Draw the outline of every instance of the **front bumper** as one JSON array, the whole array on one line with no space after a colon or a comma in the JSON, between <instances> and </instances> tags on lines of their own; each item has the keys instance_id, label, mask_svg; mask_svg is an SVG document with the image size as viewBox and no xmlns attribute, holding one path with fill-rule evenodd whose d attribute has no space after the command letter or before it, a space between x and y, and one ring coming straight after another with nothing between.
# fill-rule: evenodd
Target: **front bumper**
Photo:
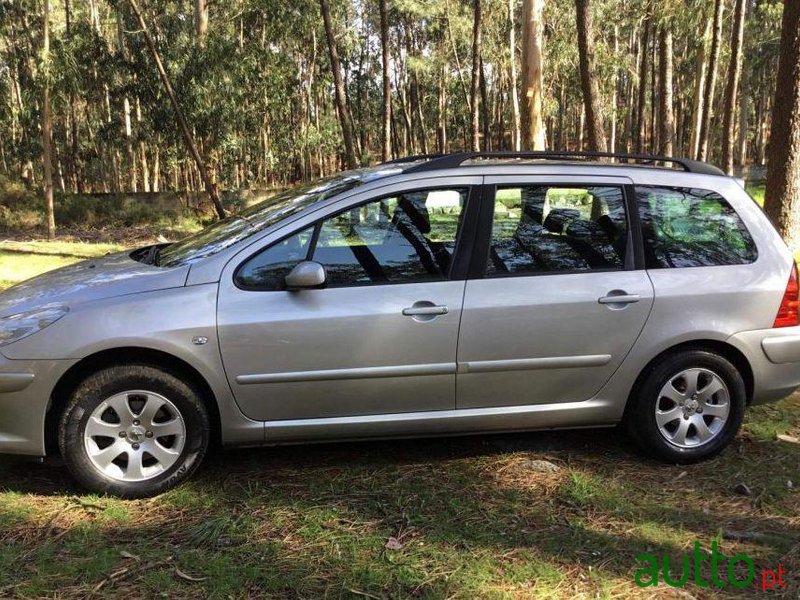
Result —
<instances>
[{"instance_id":1,"label":"front bumper","mask_svg":"<svg viewBox=\"0 0 800 600\"><path fill-rule=\"evenodd\" d=\"M753 372L754 385L752 403L756 404L779 400L793 393L800 385L800 326L783 328L747 331L733 335L728 341L743 353L748 360Z\"/></svg>"},{"instance_id":2,"label":"front bumper","mask_svg":"<svg viewBox=\"0 0 800 600\"><path fill-rule=\"evenodd\" d=\"M45 456L45 419L52 392L58 380L77 360L8 360L0 354L0 453L18 454L38 456Z\"/></svg>"}]
</instances>

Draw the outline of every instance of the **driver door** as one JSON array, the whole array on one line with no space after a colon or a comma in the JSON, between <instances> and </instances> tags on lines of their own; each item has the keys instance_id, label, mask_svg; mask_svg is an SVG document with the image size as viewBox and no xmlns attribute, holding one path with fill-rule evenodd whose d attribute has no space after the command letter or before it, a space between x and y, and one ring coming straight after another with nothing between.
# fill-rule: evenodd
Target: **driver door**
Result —
<instances>
[{"instance_id":1,"label":"driver door","mask_svg":"<svg viewBox=\"0 0 800 600\"><path fill-rule=\"evenodd\" d=\"M446 185L389 192L355 206L344 206L320 221L308 223L236 265L223 274L218 303L218 331L225 370L239 406L247 417L258 420L290 420L454 409L457 340L465 283L457 268L459 254L464 252L462 234L468 210L471 182L468 178L449 178ZM321 263L326 270L327 288L286 291L283 280L292 267L305 259Z\"/></svg>"}]
</instances>

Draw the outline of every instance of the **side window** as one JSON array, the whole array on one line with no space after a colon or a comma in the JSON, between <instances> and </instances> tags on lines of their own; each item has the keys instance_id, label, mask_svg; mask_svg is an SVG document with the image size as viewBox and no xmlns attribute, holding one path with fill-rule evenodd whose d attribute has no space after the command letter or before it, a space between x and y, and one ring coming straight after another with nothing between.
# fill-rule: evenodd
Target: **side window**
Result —
<instances>
[{"instance_id":1,"label":"side window","mask_svg":"<svg viewBox=\"0 0 800 600\"><path fill-rule=\"evenodd\" d=\"M636 190L645 247L646 268L664 268L732 265L751 263L757 259L757 251L754 243L742 220L725 199L715 192L699 189L664 187L638 186Z\"/></svg>"},{"instance_id":2,"label":"side window","mask_svg":"<svg viewBox=\"0 0 800 600\"><path fill-rule=\"evenodd\" d=\"M462 214L468 194L467 188L408 192L379 199L331 217L273 245L246 261L237 271L236 282L240 287L258 290L281 290L285 288L284 278L295 265L304 260L313 260L325 266L328 286L342 286L443 280L448 276L460 227ZM310 248L316 227L319 231L314 247Z\"/></svg>"},{"instance_id":3,"label":"side window","mask_svg":"<svg viewBox=\"0 0 800 600\"><path fill-rule=\"evenodd\" d=\"M264 290L279 290L284 288L284 278L296 264L306 259L313 233L313 227L310 227L279 242L251 258L240 267L236 275L236 283L241 287Z\"/></svg>"},{"instance_id":4,"label":"side window","mask_svg":"<svg viewBox=\"0 0 800 600\"><path fill-rule=\"evenodd\" d=\"M492 232L486 273L488 277L515 274L624 269L627 246L627 222L623 192L619 187L596 186L577 188L562 186L532 185L519 187L500 187L496 191Z\"/></svg>"},{"instance_id":5,"label":"side window","mask_svg":"<svg viewBox=\"0 0 800 600\"><path fill-rule=\"evenodd\" d=\"M407 282L446 279L454 252L463 209L467 196L467 189L416 191L383 198L333 217L322 223L313 259L325 267L329 285L333 286Z\"/></svg>"}]
</instances>

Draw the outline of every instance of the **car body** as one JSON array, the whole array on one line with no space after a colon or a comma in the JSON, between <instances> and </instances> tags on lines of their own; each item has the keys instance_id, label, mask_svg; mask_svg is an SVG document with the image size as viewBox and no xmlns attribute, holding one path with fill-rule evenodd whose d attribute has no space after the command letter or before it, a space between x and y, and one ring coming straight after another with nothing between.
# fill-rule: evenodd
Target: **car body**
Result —
<instances>
[{"instance_id":1,"label":"car body","mask_svg":"<svg viewBox=\"0 0 800 600\"><path fill-rule=\"evenodd\" d=\"M701 350L725 359L739 373L746 404L777 400L800 387L800 329L791 318L776 328L778 312L791 307L787 283L794 272L793 256L765 215L737 181L702 163L676 162L682 168L579 160L573 155L462 155L401 161L345 173L280 197L174 246L164 245L88 260L38 277L0 293L0 324L33 321L31 333L0 345L0 452L44 456L59 442L59 422L81 383L93 373L112 366L147 363L188 382L208 413L209 431L225 445L265 445L310 441L617 425L623 420L642 379L662 358L683 350ZM269 253L281 253L288 264L269 262ZM298 283L295 290L283 280L290 273Z\"/></svg>"}]
</instances>

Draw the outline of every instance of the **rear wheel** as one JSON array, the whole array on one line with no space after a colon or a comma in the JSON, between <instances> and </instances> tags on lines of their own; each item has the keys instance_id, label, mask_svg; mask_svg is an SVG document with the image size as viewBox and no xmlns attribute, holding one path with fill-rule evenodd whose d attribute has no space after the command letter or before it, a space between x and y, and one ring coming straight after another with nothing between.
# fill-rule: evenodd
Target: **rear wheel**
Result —
<instances>
[{"instance_id":1,"label":"rear wheel","mask_svg":"<svg viewBox=\"0 0 800 600\"><path fill-rule=\"evenodd\" d=\"M655 457L671 463L692 463L714 456L725 448L733 439L741 424L746 402L745 386L741 375L733 364L724 357L705 350L687 350L666 356L650 367L643 375L626 412L624 425L628 433L641 449Z\"/></svg>"},{"instance_id":2,"label":"rear wheel","mask_svg":"<svg viewBox=\"0 0 800 600\"><path fill-rule=\"evenodd\" d=\"M74 392L61 418L59 432L59 446L67 467L80 484L93 491L131 498L151 496L166 491L188 478L201 462L207 448L210 435L208 415L200 395L192 386L169 372L147 365L108 367L86 378Z\"/></svg>"}]
</instances>

